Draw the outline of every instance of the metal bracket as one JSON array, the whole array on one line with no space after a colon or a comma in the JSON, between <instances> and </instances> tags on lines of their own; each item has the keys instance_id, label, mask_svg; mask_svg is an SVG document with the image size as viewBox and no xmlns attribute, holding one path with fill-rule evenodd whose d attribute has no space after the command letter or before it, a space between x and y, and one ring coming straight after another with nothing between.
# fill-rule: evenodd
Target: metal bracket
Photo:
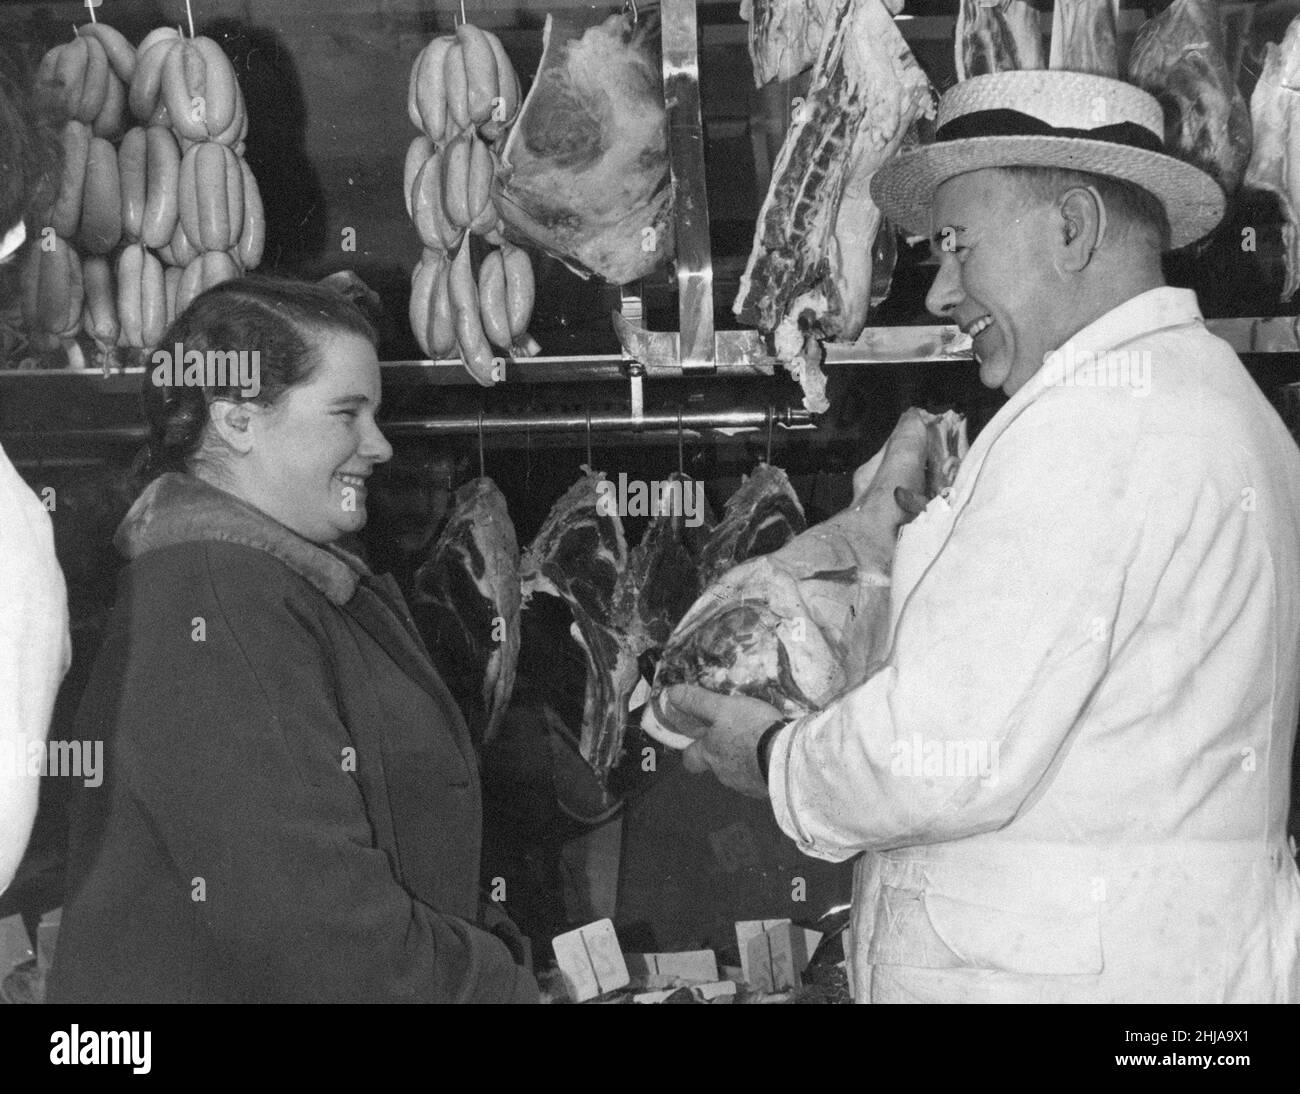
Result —
<instances>
[{"instance_id":1,"label":"metal bracket","mask_svg":"<svg viewBox=\"0 0 1300 1094\"><path fill-rule=\"evenodd\" d=\"M623 353L625 364L624 369L629 381L629 402L636 429L640 431L644 413L644 389L643 380L646 368L637 359L630 355L624 346ZM643 314L643 302L640 294L629 291L627 286L621 286L619 315L628 321L639 326L642 322ZM635 21L635 9L633 5L633 17Z\"/></svg>"},{"instance_id":2,"label":"metal bracket","mask_svg":"<svg viewBox=\"0 0 1300 1094\"><path fill-rule=\"evenodd\" d=\"M699 88L697 0L663 0L661 7L661 40L665 103L667 110L670 167L674 189L674 210L679 311L678 363L682 372L710 374L716 371L713 308L713 279L705 171L703 129Z\"/></svg>"},{"instance_id":3,"label":"metal bracket","mask_svg":"<svg viewBox=\"0 0 1300 1094\"><path fill-rule=\"evenodd\" d=\"M642 364L650 376L712 375L720 372L774 375L776 359L769 356L761 334L757 330L710 331L711 358L707 365L688 369L681 335L675 331L647 331L639 324L633 323L617 312L612 312L612 320L625 359L632 359Z\"/></svg>"},{"instance_id":4,"label":"metal bracket","mask_svg":"<svg viewBox=\"0 0 1300 1094\"><path fill-rule=\"evenodd\" d=\"M640 432L644 419L644 381L645 369L639 362L633 361L627 365L627 372L629 380L629 400L631 416L636 429Z\"/></svg>"}]
</instances>

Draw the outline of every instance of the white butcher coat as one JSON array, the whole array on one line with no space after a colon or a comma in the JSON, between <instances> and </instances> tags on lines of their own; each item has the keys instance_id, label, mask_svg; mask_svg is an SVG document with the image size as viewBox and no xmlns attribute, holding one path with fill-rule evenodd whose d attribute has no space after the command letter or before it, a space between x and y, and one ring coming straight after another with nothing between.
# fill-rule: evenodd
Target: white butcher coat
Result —
<instances>
[{"instance_id":1,"label":"white butcher coat","mask_svg":"<svg viewBox=\"0 0 1300 1094\"><path fill-rule=\"evenodd\" d=\"M937 498L900 536L894 570L894 631L885 667L824 710L793 723L774 741L768 782L777 821L807 854L836 862L856 855L852 963L858 1001L1300 1001L1300 880L1285 833L1300 678L1300 450L1229 346L1206 331L1190 291L1161 287L1133 298L1084 329L999 411L974 442L947 497Z\"/></svg>"},{"instance_id":2,"label":"white butcher coat","mask_svg":"<svg viewBox=\"0 0 1300 1094\"><path fill-rule=\"evenodd\" d=\"M0 447L0 894L7 888L20 864L37 810L40 778L28 773L33 751L43 752L58 689L72 659L65 580L55 555L52 522L49 514Z\"/></svg>"}]
</instances>

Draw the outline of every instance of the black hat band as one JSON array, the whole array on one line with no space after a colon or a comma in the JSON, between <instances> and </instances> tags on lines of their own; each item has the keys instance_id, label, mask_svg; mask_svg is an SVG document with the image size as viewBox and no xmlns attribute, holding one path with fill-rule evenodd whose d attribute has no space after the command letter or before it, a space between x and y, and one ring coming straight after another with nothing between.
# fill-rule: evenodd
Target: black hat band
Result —
<instances>
[{"instance_id":1,"label":"black hat band","mask_svg":"<svg viewBox=\"0 0 1300 1094\"><path fill-rule=\"evenodd\" d=\"M1164 154L1163 140L1145 127L1133 122L1124 122L1087 129L1056 127L1035 117L1010 108L973 111L952 119L935 131L935 143L964 139L1015 136L1034 136L1092 140Z\"/></svg>"}]
</instances>

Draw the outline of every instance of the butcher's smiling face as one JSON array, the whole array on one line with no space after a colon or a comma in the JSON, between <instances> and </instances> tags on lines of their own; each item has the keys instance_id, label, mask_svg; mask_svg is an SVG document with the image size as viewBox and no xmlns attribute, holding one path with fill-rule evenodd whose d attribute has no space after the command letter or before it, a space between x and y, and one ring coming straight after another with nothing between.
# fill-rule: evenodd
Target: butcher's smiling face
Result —
<instances>
[{"instance_id":1,"label":"butcher's smiling face","mask_svg":"<svg viewBox=\"0 0 1300 1094\"><path fill-rule=\"evenodd\" d=\"M1030 202L998 170L984 169L956 176L940 185L932 206L932 248L939 262L939 271L927 297L927 308L935 315L955 323L973 338L982 384L1014 394L1042 367L1045 355L1057 348L1055 318L1068 287L1052 264L1051 230L1059 216L1048 202Z\"/></svg>"}]
</instances>

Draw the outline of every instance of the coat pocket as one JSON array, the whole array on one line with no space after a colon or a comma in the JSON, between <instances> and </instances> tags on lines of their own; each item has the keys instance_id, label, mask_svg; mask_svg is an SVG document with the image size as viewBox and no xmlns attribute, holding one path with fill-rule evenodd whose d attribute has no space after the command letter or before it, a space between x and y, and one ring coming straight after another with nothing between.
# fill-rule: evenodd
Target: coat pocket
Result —
<instances>
[{"instance_id":1,"label":"coat pocket","mask_svg":"<svg viewBox=\"0 0 1300 1094\"><path fill-rule=\"evenodd\" d=\"M1027 974L1097 974L1104 968L1099 907L1091 900L1073 901L981 883L962 887L923 876L910 882L881 884L877 894L872 936L867 955L868 964L940 968L975 968Z\"/></svg>"}]
</instances>

